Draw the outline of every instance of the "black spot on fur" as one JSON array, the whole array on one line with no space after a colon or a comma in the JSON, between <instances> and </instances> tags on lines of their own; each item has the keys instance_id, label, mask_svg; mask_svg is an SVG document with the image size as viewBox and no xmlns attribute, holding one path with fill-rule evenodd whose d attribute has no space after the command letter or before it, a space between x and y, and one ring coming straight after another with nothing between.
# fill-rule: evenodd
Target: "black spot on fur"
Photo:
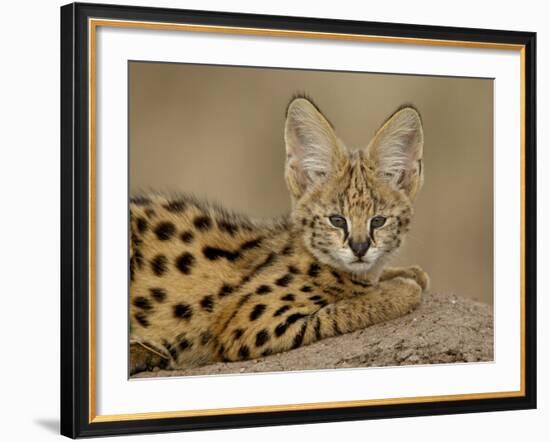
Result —
<instances>
[{"instance_id":1,"label":"black spot on fur","mask_svg":"<svg viewBox=\"0 0 550 442\"><path fill-rule=\"evenodd\" d=\"M287 294L283 296L280 299L284 301L294 301L295 299L295 295L293 294Z\"/></svg>"},{"instance_id":2,"label":"black spot on fur","mask_svg":"<svg viewBox=\"0 0 550 442\"><path fill-rule=\"evenodd\" d=\"M133 233L132 233L131 237L131 241L132 245L136 246L136 247L140 246L143 242L137 234Z\"/></svg>"},{"instance_id":3,"label":"black spot on fur","mask_svg":"<svg viewBox=\"0 0 550 442\"><path fill-rule=\"evenodd\" d=\"M170 222L160 222L155 228L154 232L159 240L164 241L169 240L174 234L176 229L175 228L174 224Z\"/></svg>"},{"instance_id":4,"label":"black spot on fur","mask_svg":"<svg viewBox=\"0 0 550 442\"><path fill-rule=\"evenodd\" d=\"M250 273L241 278L240 284L243 285L249 281L255 276L273 264L276 260L276 254L272 251L265 259L265 260L256 266Z\"/></svg>"},{"instance_id":5,"label":"black spot on fur","mask_svg":"<svg viewBox=\"0 0 550 442\"><path fill-rule=\"evenodd\" d=\"M145 328L149 327L150 324L146 316L143 312L137 312L134 316L135 319L141 326Z\"/></svg>"},{"instance_id":6,"label":"black spot on fur","mask_svg":"<svg viewBox=\"0 0 550 442\"><path fill-rule=\"evenodd\" d=\"M278 309L273 315L274 317L279 316L286 312L287 311L291 308L289 305L284 305Z\"/></svg>"},{"instance_id":7,"label":"black spot on fur","mask_svg":"<svg viewBox=\"0 0 550 442\"><path fill-rule=\"evenodd\" d=\"M309 299L313 301L317 301L323 298L319 295L312 295L314 296L310 296Z\"/></svg>"},{"instance_id":8,"label":"black spot on fur","mask_svg":"<svg viewBox=\"0 0 550 442\"><path fill-rule=\"evenodd\" d=\"M293 340L292 349L298 348L298 347L302 345L302 344L307 326L308 322L304 322L301 327L299 331L295 336Z\"/></svg>"},{"instance_id":9,"label":"black spot on fur","mask_svg":"<svg viewBox=\"0 0 550 442\"><path fill-rule=\"evenodd\" d=\"M214 307L214 300L212 295L207 295L202 298L200 302L202 309L208 312L212 312Z\"/></svg>"},{"instance_id":10,"label":"black spot on fur","mask_svg":"<svg viewBox=\"0 0 550 442\"><path fill-rule=\"evenodd\" d=\"M169 352L172 359L176 360L178 355L177 348L171 343L164 339L162 342L162 343L164 346L168 351Z\"/></svg>"},{"instance_id":11,"label":"black spot on fur","mask_svg":"<svg viewBox=\"0 0 550 442\"><path fill-rule=\"evenodd\" d=\"M179 343L179 349L182 351L186 350L192 347L192 343L188 340L186 339L182 339Z\"/></svg>"},{"instance_id":12,"label":"black spot on fur","mask_svg":"<svg viewBox=\"0 0 550 442\"><path fill-rule=\"evenodd\" d=\"M166 210L172 213L178 213L182 212L186 209L186 205L187 206L185 202L181 200L174 200L169 202L163 206Z\"/></svg>"},{"instance_id":13,"label":"black spot on fur","mask_svg":"<svg viewBox=\"0 0 550 442\"><path fill-rule=\"evenodd\" d=\"M288 271L293 274L299 274L299 269L296 267L292 265L289 265L288 267Z\"/></svg>"},{"instance_id":14,"label":"black spot on fur","mask_svg":"<svg viewBox=\"0 0 550 442\"><path fill-rule=\"evenodd\" d=\"M241 250L247 250L260 247L260 246L262 242L262 238L258 238L256 239L250 240L243 243L240 247Z\"/></svg>"},{"instance_id":15,"label":"black spot on fur","mask_svg":"<svg viewBox=\"0 0 550 442\"><path fill-rule=\"evenodd\" d=\"M239 229L238 226L228 221L224 220L218 220L217 223L220 230L227 233L232 236L233 236L237 233Z\"/></svg>"},{"instance_id":16,"label":"black spot on fur","mask_svg":"<svg viewBox=\"0 0 550 442\"><path fill-rule=\"evenodd\" d=\"M333 319L333 324L332 322L334 333L337 335L343 334L342 333L339 327L338 321L335 319Z\"/></svg>"},{"instance_id":17,"label":"black spot on fur","mask_svg":"<svg viewBox=\"0 0 550 442\"><path fill-rule=\"evenodd\" d=\"M340 294L344 292L344 290L342 287L336 286L329 286L324 289L323 288L323 293L331 295L336 295Z\"/></svg>"},{"instance_id":18,"label":"black spot on fur","mask_svg":"<svg viewBox=\"0 0 550 442\"><path fill-rule=\"evenodd\" d=\"M224 297L233 293L234 291L234 287L228 284L224 284L220 289L219 293L218 294L219 297Z\"/></svg>"},{"instance_id":19,"label":"black spot on fur","mask_svg":"<svg viewBox=\"0 0 550 442\"><path fill-rule=\"evenodd\" d=\"M272 265L276 262L276 254L273 252L271 252L262 263L261 263L254 269L253 274L256 274L262 271L266 268Z\"/></svg>"},{"instance_id":20,"label":"black spot on fur","mask_svg":"<svg viewBox=\"0 0 550 442\"><path fill-rule=\"evenodd\" d=\"M261 354L261 356L266 357L272 354L272 350L268 348L264 350Z\"/></svg>"},{"instance_id":21,"label":"black spot on fur","mask_svg":"<svg viewBox=\"0 0 550 442\"><path fill-rule=\"evenodd\" d=\"M238 354L241 359L245 359L249 358L250 354L250 351L248 347L249 346L243 345L239 348Z\"/></svg>"},{"instance_id":22,"label":"black spot on fur","mask_svg":"<svg viewBox=\"0 0 550 442\"><path fill-rule=\"evenodd\" d=\"M134 254L134 259L138 269L142 269L144 264L144 257L140 250L136 250Z\"/></svg>"},{"instance_id":23,"label":"black spot on fur","mask_svg":"<svg viewBox=\"0 0 550 442\"><path fill-rule=\"evenodd\" d=\"M266 308L266 305L264 304L256 304L250 314L250 320L253 321L257 320L264 312Z\"/></svg>"},{"instance_id":24,"label":"black spot on fur","mask_svg":"<svg viewBox=\"0 0 550 442\"><path fill-rule=\"evenodd\" d=\"M305 293L308 293L312 291L314 289L311 286L305 285L301 287L300 290L301 291Z\"/></svg>"},{"instance_id":25,"label":"black spot on fur","mask_svg":"<svg viewBox=\"0 0 550 442\"><path fill-rule=\"evenodd\" d=\"M137 229L142 235L148 228L148 221L141 217L137 219Z\"/></svg>"},{"instance_id":26,"label":"black spot on fur","mask_svg":"<svg viewBox=\"0 0 550 442\"><path fill-rule=\"evenodd\" d=\"M151 200L149 198L141 196L136 196L138 197L133 197L130 199L130 203L131 203L138 206L145 206L151 204Z\"/></svg>"},{"instance_id":27,"label":"black spot on fur","mask_svg":"<svg viewBox=\"0 0 550 442\"><path fill-rule=\"evenodd\" d=\"M174 305L173 309L174 317L181 319L190 320L193 314L192 307L187 304L182 303Z\"/></svg>"},{"instance_id":28,"label":"black spot on fur","mask_svg":"<svg viewBox=\"0 0 550 442\"><path fill-rule=\"evenodd\" d=\"M279 337L283 335L286 331L288 327L288 324L285 322L281 322L283 323L278 324L275 329L274 331L276 336Z\"/></svg>"},{"instance_id":29,"label":"black spot on fur","mask_svg":"<svg viewBox=\"0 0 550 442\"><path fill-rule=\"evenodd\" d=\"M151 268L153 272L156 276L161 276L166 272L167 268L167 258L163 255L156 255L151 262Z\"/></svg>"},{"instance_id":30,"label":"black spot on fur","mask_svg":"<svg viewBox=\"0 0 550 442\"><path fill-rule=\"evenodd\" d=\"M187 252L185 252L176 259L176 265L180 272L187 274L187 275L191 273L191 269L194 265L195 263L195 259L193 255Z\"/></svg>"},{"instance_id":31,"label":"black spot on fur","mask_svg":"<svg viewBox=\"0 0 550 442\"><path fill-rule=\"evenodd\" d=\"M233 333L234 337L235 340L241 338L244 332L244 330L239 328L240 329L235 329Z\"/></svg>"},{"instance_id":32,"label":"black spot on fur","mask_svg":"<svg viewBox=\"0 0 550 442\"><path fill-rule=\"evenodd\" d=\"M167 296L167 294L165 290L161 288L150 288L150 293L153 298L159 303L160 303L164 302Z\"/></svg>"},{"instance_id":33,"label":"black spot on fur","mask_svg":"<svg viewBox=\"0 0 550 442\"><path fill-rule=\"evenodd\" d=\"M321 309L322 308L329 304L328 303L326 300L322 299L318 301L313 302L315 303L314 304L318 305Z\"/></svg>"},{"instance_id":34,"label":"black spot on fur","mask_svg":"<svg viewBox=\"0 0 550 442\"><path fill-rule=\"evenodd\" d=\"M234 261L241 256L240 255L239 252L232 252L224 249L213 247L207 246L203 248L203 253L206 258L213 261L217 260L221 258L225 258L230 261Z\"/></svg>"},{"instance_id":35,"label":"black spot on fur","mask_svg":"<svg viewBox=\"0 0 550 442\"><path fill-rule=\"evenodd\" d=\"M194 237L193 233L189 231L184 231L186 232L182 232L180 236L181 241L188 244L192 242L194 238Z\"/></svg>"},{"instance_id":36,"label":"black spot on fur","mask_svg":"<svg viewBox=\"0 0 550 442\"><path fill-rule=\"evenodd\" d=\"M289 273L277 279L275 282L276 285L282 287L287 287L289 283L293 280L294 276L293 275Z\"/></svg>"},{"instance_id":37,"label":"black spot on fur","mask_svg":"<svg viewBox=\"0 0 550 442\"><path fill-rule=\"evenodd\" d=\"M272 289L270 286L263 284L265 285L260 285L256 290L256 294L264 294L269 293L273 290Z\"/></svg>"},{"instance_id":38,"label":"black spot on fur","mask_svg":"<svg viewBox=\"0 0 550 442\"><path fill-rule=\"evenodd\" d=\"M263 329L257 333L255 343L256 347L260 347L266 343L269 339L270 338L269 333L267 329Z\"/></svg>"},{"instance_id":39,"label":"black spot on fur","mask_svg":"<svg viewBox=\"0 0 550 442\"><path fill-rule=\"evenodd\" d=\"M237 305L239 308L243 306L244 304L248 302L248 301L252 295L252 293L248 293L245 295L241 296L241 297Z\"/></svg>"},{"instance_id":40,"label":"black spot on fur","mask_svg":"<svg viewBox=\"0 0 550 442\"><path fill-rule=\"evenodd\" d=\"M155 209L149 208L148 207L145 211L145 215L149 218L151 218L155 216L156 214L154 210Z\"/></svg>"},{"instance_id":41,"label":"black spot on fur","mask_svg":"<svg viewBox=\"0 0 550 442\"><path fill-rule=\"evenodd\" d=\"M205 231L211 228L212 224L210 217L203 215L196 217L193 221L194 226L199 230L201 231Z\"/></svg>"},{"instance_id":42,"label":"black spot on fur","mask_svg":"<svg viewBox=\"0 0 550 442\"><path fill-rule=\"evenodd\" d=\"M281 254L285 256L288 256L292 254L293 253L293 249L292 246L288 245L281 250Z\"/></svg>"},{"instance_id":43,"label":"black spot on fur","mask_svg":"<svg viewBox=\"0 0 550 442\"><path fill-rule=\"evenodd\" d=\"M312 277L317 277L319 274L321 269L319 265L316 263L312 263L309 268L308 271L308 275Z\"/></svg>"},{"instance_id":44,"label":"black spot on fur","mask_svg":"<svg viewBox=\"0 0 550 442\"><path fill-rule=\"evenodd\" d=\"M331 271L331 273L336 279L339 284L343 284L344 282L341 276L335 271Z\"/></svg>"},{"instance_id":45,"label":"black spot on fur","mask_svg":"<svg viewBox=\"0 0 550 442\"><path fill-rule=\"evenodd\" d=\"M130 280L133 281L134 281L135 271L135 261L133 257L131 258L130 259Z\"/></svg>"},{"instance_id":46,"label":"black spot on fur","mask_svg":"<svg viewBox=\"0 0 550 442\"><path fill-rule=\"evenodd\" d=\"M287 322L288 324L292 324L303 318L309 316L306 314L299 313L295 313L290 315L287 317Z\"/></svg>"},{"instance_id":47,"label":"black spot on fur","mask_svg":"<svg viewBox=\"0 0 550 442\"><path fill-rule=\"evenodd\" d=\"M151 310L152 308L151 302L147 298L140 296L133 299L133 305L138 308L145 310Z\"/></svg>"},{"instance_id":48,"label":"black spot on fur","mask_svg":"<svg viewBox=\"0 0 550 442\"><path fill-rule=\"evenodd\" d=\"M316 340L320 340L322 338L321 333L321 324L320 319L321 318L317 317L315 323L314 328Z\"/></svg>"}]
</instances>

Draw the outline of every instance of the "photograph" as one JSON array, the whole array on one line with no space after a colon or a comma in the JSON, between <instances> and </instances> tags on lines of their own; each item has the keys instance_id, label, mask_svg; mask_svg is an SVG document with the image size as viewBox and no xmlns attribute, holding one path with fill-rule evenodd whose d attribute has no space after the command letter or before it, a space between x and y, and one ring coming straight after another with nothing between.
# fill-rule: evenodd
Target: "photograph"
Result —
<instances>
[{"instance_id":1,"label":"photograph","mask_svg":"<svg viewBox=\"0 0 550 442\"><path fill-rule=\"evenodd\" d=\"M128 66L129 232L129 375L137 378L434 364L492 362L493 356L493 78L479 78L167 63L130 60Z\"/></svg>"}]
</instances>

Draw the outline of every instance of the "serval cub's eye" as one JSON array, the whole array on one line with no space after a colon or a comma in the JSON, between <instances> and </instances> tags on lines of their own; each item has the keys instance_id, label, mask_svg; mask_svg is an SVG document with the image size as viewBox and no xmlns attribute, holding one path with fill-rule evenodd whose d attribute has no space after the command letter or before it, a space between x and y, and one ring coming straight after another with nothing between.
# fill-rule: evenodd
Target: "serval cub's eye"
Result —
<instances>
[{"instance_id":1,"label":"serval cub's eye","mask_svg":"<svg viewBox=\"0 0 550 442\"><path fill-rule=\"evenodd\" d=\"M376 216L371 219L371 228L375 229L376 228L382 227L385 223L386 222L386 218L382 216Z\"/></svg>"},{"instance_id":2,"label":"serval cub's eye","mask_svg":"<svg viewBox=\"0 0 550 442\"><path fill-rule=\"evenodd\" d=\"M339 215L330 215L329 218L330 223L335 227L343 229L347 229L347 223L345 218Z\"/></svg>"}]
</instances>

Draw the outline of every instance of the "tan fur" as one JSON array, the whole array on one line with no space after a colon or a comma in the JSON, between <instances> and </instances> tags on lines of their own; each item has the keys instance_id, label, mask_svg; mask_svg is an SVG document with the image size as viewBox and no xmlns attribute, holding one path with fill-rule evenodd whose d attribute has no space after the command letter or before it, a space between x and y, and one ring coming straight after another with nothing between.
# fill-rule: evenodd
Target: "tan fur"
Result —
<instances>
[{"instance_id":1,"label":"tan fur","mask_svg":"<svg viewBox=\"0 0 550 442\"><path fill-rule=\"evenodd\" d=\"M331 336L359 329L406 314L419 304L422 291L428 287L428 276L418 267L402 269L384 269L389 258L399 247L408 228L412 214L412 200L422 184L421 158L422 146L421 122L416 111L407 107L394 115L381 129L366 149L351 151L337 138L330 124L310 101L298 97L289 106L285 131L287 146L286 179L294 203L291 216L269 222L258 222L186 196L176 198L156 195L133 199L131 206L131 258L130 267L131 372L156 367L179 368L225 360L242 360L284 351ZM357 258L350 250L350 241L369 241L370 247L363 257ZM333 226L328 219L333 213L345 217L349 227L346 232ZM375 229L368 226L377 214L386 217L385 225ZM400 158L383 158L386 151Z\"/></svg>"}]
</instances>

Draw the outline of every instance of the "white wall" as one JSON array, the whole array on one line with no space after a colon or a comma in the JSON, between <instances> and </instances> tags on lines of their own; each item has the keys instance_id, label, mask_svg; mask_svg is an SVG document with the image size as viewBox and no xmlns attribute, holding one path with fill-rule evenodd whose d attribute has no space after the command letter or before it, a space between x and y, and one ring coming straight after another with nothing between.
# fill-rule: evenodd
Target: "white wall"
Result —
<instances>
[{"instance_id":1,"label":"white wall","mask_svg":"<svg viewBox=\"0 0 550 442\"><path fill-rule=\"evenodd\" d=\"M7 2L2 5L0 89L0 187L2 193L0 214L0 275L2 362L0 366L0 391L3 415L0 433L4 440L46 440L58 437L59 301L58 228L59 218L58 184L59 166L59 6L63 3L56 0L31 1ZM136 1L125 0L127 4L333 18L538 31L539 183L539 226L549 221L550 209L542 199L542 191L550 186L549 177L542 177L543 165L547 163L549 138L543 124L549 99L546 81L549 76L548 54L550 45L549 14L544 8L545 2L529 1L517 2L466 0L456 2L395 0L391 2L361 2L346 0L325 3L284 0L265 2L240 0ZM541 229L539 234L539 410L512 412L268 428L134 437L125 440L159 440L213 441L222 438L227 441L314 440L353 439L417 440L430 441L517 440L532 436L532 440L543 440L542 432L548 434L550 414L548 379L543 373L548 370L550 350L545 342L550 326L540 320L549 303L544 297L548 283L542 279L542 265L550 247L547 234Z\"/></svg>"}]
</instances>

